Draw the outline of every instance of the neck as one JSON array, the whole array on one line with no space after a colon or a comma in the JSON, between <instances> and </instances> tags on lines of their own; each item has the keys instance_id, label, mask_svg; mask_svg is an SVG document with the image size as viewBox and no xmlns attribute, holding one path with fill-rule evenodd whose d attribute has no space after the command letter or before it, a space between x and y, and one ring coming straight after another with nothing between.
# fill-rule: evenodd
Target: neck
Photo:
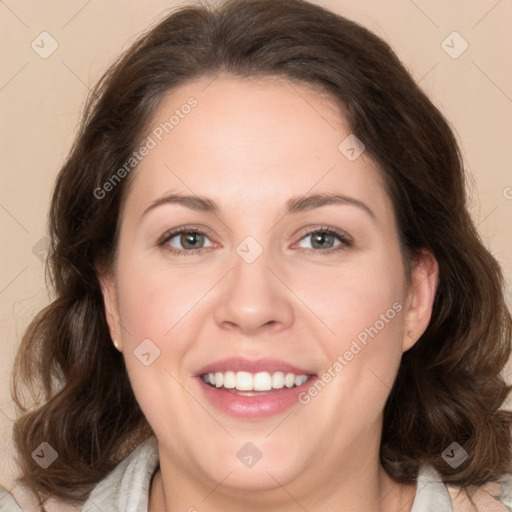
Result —
<instances>
[{"instance_id":1,"label":"neck","mask_svg":"<svg viewBox=\"0 0 512 512\"><path fill-rule=\"evenodd\" d=\"M417 484L399 484L389 477L380 464L374 478L367 478L355 487L353 481L338 482L332 490L328 482L322 480L322 485L316 486L318 492L296 497L288 491L292 486L281 486L275 481L275 492L264 493L268 496L262 499L261 491L235 493L227 488L223 489L225 482L214 488L208 490L189 481L189 485L174 484L163 475L159 466L151 482L148 512L179 512L184 511L197 512L203 503L208 499L208 511L213 512L224 512L228 510L243 510L247 512L297 512L300 508L317 512L360 512L369 510L380 511L399 510L403 512L410 512L416 494Z\"/></svg>"}]
</instances>

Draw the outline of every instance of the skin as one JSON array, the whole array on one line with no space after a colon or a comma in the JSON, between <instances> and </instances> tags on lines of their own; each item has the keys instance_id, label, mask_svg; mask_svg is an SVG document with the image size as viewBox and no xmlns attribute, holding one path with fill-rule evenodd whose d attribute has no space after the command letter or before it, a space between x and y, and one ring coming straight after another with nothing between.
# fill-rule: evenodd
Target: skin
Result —
<instances>
[{"instance_id":1,"label":"skin","mask_svg":"<svg viewBox=\"0 0 512 512\"><path fill-rule=\"evenodd\" d=\"M438 277L437 261L426 251L414 261L410 287L407 283L392 204L375 165L365 153L350 162L337 147L351 133L334 101L310 87L277 79L249 80L223 75L188 83L170 92L159 106L147 135L193 95L199 103L143 160L134 172L122 213L116 268L100 277L111 334L123 352L133 390L159 441L160 468L152 481L149 510L248 511L328 511L410 510L417 485L397 485L383 470L378 457L384 407L404 351L410 349L429 324ZM203 365L230 356L278 358L321 375L350 347L359 333L376 322L397 301L403 308L307 405L298 404L281 415L262 420L243 421L221 413L202 397L195 375ZM376 218L355 205L329 205L303 212L283 215L285 203L293 196L333 191L366 203ZM219 213L198 212L178 204L164 204L143 213L156 200L171 193L207 196L219 205ZM200 248L196 254L171 254L168 246L188 251L179 234L162 247L157 243L168 230L191 224L207 234L195 244ZM353 244L335 252L341 242L335 237L318 246L306 231L329 226L352 236ZM160 349L160 357L147 367L132 354L141 341L148 338ZM264 250L250 265L236 253L236 247L250 235ZM260 461L249 469L235 455L249 441L263 453Z\"/></svg>"}]
</instances>

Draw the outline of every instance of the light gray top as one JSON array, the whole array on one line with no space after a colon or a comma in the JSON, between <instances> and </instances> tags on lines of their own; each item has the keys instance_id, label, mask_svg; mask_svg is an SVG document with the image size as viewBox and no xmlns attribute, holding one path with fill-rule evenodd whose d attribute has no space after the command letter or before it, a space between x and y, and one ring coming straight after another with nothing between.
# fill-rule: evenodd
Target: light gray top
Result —
<instances>
[{"instance_id":1,"label":"light gray top","mask_svg":"<svg viewBox=\"0 0 512 512\"><path fill-rule=\"evenodd\" d=\"M82 512L147 512L149 491L152 477L158 465L158 447L156 437L151 437L141 444L108 475L94 487L88 499L81 508ZM452 505L448 489L433 466L422 465L419 472L417 490L414 502L410 512L453 512ZM501 504L504 511L512 512L512 473L500 478L501 493L497 498L497 505ZM21 510L11 495L0 486L0 512L17 512Z\"/></svg>"}]
</instances>

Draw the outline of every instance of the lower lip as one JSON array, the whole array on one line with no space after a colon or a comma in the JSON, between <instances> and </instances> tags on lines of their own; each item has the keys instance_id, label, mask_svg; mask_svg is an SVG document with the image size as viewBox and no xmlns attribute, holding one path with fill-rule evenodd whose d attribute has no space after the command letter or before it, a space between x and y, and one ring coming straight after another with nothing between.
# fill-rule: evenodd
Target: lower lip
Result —
<instances>
[{"instance_id":1,"label":"lower lip","mask_svg":"<svg viewBox=\"0 0 512 512\"><path fill-rule=\"evenodd\" d=\"M298 395L310 387L317 377L310 377L305 383L300 386L291 388L284 388L277 390L271 390L256 396L244 396L233 393L225 388L214 388L206 384L199 375L198 380L202 391L209 402L222 412L234 417L244 419L261 419L273 416L283 412L295 405L299 404Z\"/></svg>"}]
</instances>

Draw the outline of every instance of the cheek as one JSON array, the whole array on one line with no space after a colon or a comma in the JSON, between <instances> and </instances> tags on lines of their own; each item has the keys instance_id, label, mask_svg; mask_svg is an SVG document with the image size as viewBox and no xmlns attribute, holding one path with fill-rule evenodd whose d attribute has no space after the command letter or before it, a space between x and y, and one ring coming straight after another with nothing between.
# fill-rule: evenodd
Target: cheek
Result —
<instances>
[{"instance_id":1,"label":"cheek","mask_svg":"<svg viewBox=\"0 0 512 512\"><path fill-rule=\"evenodd\" d=\"M403 289L405 276L399 256L392 256L383 251L378 257L374 255L370 258L362 257L356 263L316 274L313 282L302 277L300 294L305 297L309 308L317 314L316 331L318 340L323 340L323 349L328 362L320 378L321 383L304 398L304 403L310 402L319 418L330 410L329 416L336 416L335 423L358 425L372 423L380 413L393 384L401 360L402 348L404 300Z\"/></svg>"},{"instance_id":2,"label":"cheek","mask_svg":"<svg viewBox=\"0 0 512 512\"><path fill-rule=\"evenodd\" d=\"M189 314L193 314L195 307L213 285L215 281L211 273L196 270L192 272L185 269L173 269L153 263L149 264L140 263L132 265L127 264L119 270L119 315L126 328L122 334L132 346L147 338L164 341L168 340L172 335L174 330Z\"/></svg>"},{"instance_id":3,"label":"cheek","mask_svg":"<svg viewBox=\"0 0 512 512\"><path fill-rule=\"evenodd\" d=\"M195 286L190 286L190 279L185 272L181 273L165 271L150 265L144 266L143 271L138 272L135 265L126 265L124 269L119 267L119 315L124 327L122 331L123 353L127 370L132 388L137 400L150 424L159 433L164 432L171 422L169 411L186 410L190 405L186 400L188 396L183 390L182 385L187 385L182 366L191 345L191 340L197 339L197 323L193 321L193 307L204 293ZM131 272L126 271L129 267Z\"/></svg>"},{"instance_id":4,"label":"cheek","mask_svg":"<svg viewBox=\"0 0 512 512\"><path fill-rule=\"evenodd\" d=\"M359 337L363 342L366 330L376 326L380 334L400 341L402 310L404 278L403 271L399 258L390 256L383 252L378 256L356 255L348 263L317 268L314 272L297 272L294 281L294 292L317 318L316 326L324 331L326 340L333 340L328 344L338 350L344 348L349 341Z\"/></svg>"},{"instance_id":5,"label":"cheek","mask_svg":"<svg viewBox=\"0 0 512 512\"><path fill-rule=\"evenodd\" d=\"M197 320L208 313L209 304L206 295L218 279L209 268L203 270L179 268L170 269L168 263L134 257L131 261L126 259L118 267L118 290L123 352L131 384L138 401L152 425L158 425L162 418L168 417L169 411L164 404L170 405L173 410L184 410L189 404L179 402L183 397L183 391L178 381L187 387L187 365L190 351L194 349L195 341L202 338L200 331L205 322Z\"/></svg>"},{"instance_id":6,"label":"cheek","mask_svg":"<svg viewBox=\"0 0 512 512\"><path fill-rule=\"evenodd\" d=\"M191 286L190 278L183 273L164 271L152 265L141 265L141 262L127 262L118 268L119 319L121 323L123 353L131 383L138 400L144 410L147 403L151 412L159 415L159 405L173 398L173 381L169 373L178 377L177 372L189 347L189 340L196 338L194 323L189 322L188 315L200 298L200 291L197 286ZM163 389L168 397L164 400L158 399Z\"/></svg>"}]
</instances>

